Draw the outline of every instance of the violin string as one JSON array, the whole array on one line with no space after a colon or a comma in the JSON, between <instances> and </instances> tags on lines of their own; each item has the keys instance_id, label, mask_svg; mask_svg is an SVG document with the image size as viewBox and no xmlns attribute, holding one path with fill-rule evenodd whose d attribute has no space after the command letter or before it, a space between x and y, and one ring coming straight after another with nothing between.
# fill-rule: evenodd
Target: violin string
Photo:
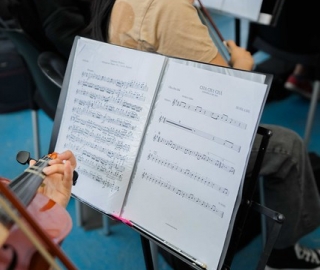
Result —
<instances>
[{"instance_id":1,"label":"violin string","mask_svg":"<svg viewBox=\"0 0 320 270\"><path fill-rule=\"evenodd\" d=\"M44 180L45 176L42 172L43 168L47 166L50 158L44 157L37 161L34 165L29 167L20 175L10 182L9 187L12 191L20 200L25 206L29 205L29 204L35 196L38 189Z\"/></svg>"}]
</instances>

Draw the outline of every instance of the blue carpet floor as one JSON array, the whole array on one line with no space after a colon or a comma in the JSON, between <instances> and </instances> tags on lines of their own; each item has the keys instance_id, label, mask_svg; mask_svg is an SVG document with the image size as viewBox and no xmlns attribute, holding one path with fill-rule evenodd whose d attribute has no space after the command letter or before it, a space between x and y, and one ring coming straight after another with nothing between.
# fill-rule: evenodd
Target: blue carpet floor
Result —
<instances>
[{"instance_id":1,"label":"blue carpet floor","mask_svg":"<svg viewBox=\"0 0 320 270\"><path fill-rule=\"evenodd\" d=\"M115 224L110 227L111 233L107 237L102 228L87 231L77 225L77 221L75 203L75 199L71 199L70 203L67 209L73 220L74 225L70 234L64 241L62 245L63 250L73 263L81 270L91 269L100 270L117 270L121 269L128 270L141 270L145 269L139 233L122 224ZM17 112L4 114L0 114L0 175L7 178L12 179L21 173L26 167L16 162L15 157L18 151L23 150L30 151L33 155L32 126L30 111L25 110ZM267 104L263 114L262 121L264 123L277 124L288 127L294 130L302 136L304 135L304 129L309 103L309 101L293 94L284 100L272 102ZM261 236L259 235L247 246L236 255L231 269L240 270L254 270L261 252ZM41 151L41 156L48 153L50 139L53 122L40 110L39 112ZM310 142L309 150L320 154L320 108L318 108ZM320 229L303 238L303 243L310 247L320 247ZM172 270L159 255L158 270ZM229 29L230 19L221 22L221 31L225 32L224 27ZM229 39L228 34L224 38Z\"/></svg>"}]
</instances>

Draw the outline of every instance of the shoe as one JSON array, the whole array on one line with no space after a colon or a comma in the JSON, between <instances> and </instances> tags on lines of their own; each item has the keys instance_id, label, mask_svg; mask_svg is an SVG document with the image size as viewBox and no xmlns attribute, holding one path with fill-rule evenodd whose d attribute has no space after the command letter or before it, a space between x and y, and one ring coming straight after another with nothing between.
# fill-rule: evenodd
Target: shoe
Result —
<instances>
[{"instance_id":1,"label":"shoe","mask_svg":"<svg viewBox=\"0 0 320 270\"><path fill-rule=\"evenodd\" d=\"M296 76L294 75L290 75L285 83L284 87L288 90L293 91L301 95L306 98L311 99L313 86L311 81L303 77Z\"/></svg>"},{"instance_id":2,"label":"shoe","mask_svg":"<svg viewBox=\"0 0 320 270\"><path fill-rule=\"evenodd\" d=\"M270 256L266 266L265 270L311 270L309 269L316 270L320 270L320 250L303 247L298 244L294 245L294 246L284 249L273 250Z\"/></svg>"}]
</instances>

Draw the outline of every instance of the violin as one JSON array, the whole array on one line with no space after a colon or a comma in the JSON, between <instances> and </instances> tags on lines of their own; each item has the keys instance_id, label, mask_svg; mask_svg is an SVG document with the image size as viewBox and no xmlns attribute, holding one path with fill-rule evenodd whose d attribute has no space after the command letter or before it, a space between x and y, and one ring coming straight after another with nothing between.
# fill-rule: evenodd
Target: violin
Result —
<instances>
[{"instance_id":1,"label":"violin","mask_svg":"<svg viewBox=\"0 0 320 270\"><path fill-rule=\"evenodd\" d=\"M4 269L9 270L60 269L55 258L58 258L69 269L76 269L75 267L62 252L59 246L72 229L72 220L66 209L44 195L37 192L45 176L42 171L44 167L48 166L48 162L52 159L56 158L57 154L53 153L40 158L34 165L29 167L20 175L12 181L0 177L0 248L0 270ZM77 174L74 174L74 185L77 179ZM27 164L18 160L19 153L16 159L23 164ZM27 162L31 159L27 158Z\"/></svg>"},{"instance_id":2,"label":"violin","mask_svg":"<svg viewBox=\"0 0 320 270\"><path fill-rule=\"evenodd\" d=\"M202 0L197 0L200 6L200 8L203 12L210 24L214 29L221 42L225 44L226 45L224 38L218 28L215 24L211 17L209 12L205 6L203 5Z\"/></svg>"}]
</instances>

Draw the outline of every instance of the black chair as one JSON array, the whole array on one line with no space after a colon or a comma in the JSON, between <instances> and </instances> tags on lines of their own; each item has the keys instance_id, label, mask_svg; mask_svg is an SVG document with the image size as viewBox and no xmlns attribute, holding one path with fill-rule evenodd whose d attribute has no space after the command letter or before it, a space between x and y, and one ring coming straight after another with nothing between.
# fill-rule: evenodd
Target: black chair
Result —
<instances>
[{"instance_id":1,"label":"black chair","mask_svg":"<svg viewBox=\"0 0 320 270\"><path fill-rule=\"evenodd\" d=\"M48 52L42 52L38 57L38 65L46 77L57 86L60 88L62 87L63 80L66 69L67 63L67 61L59 55L53 52L46 51Z\"/></svg>"},{"instance_id":2,"label":"black chair","mask_svg":"<svg viewBox=\"0 0 320 270\"><path fill-rule=\"evenodd\" d=\"M60 87L52 83L43 73L38 65L38 58L41 52L37 49L36 44L33 43L22 30L16 29L5 29L4 32L7 36L14 44L26 63L32 76L36 88L35 91L34 98L39 107L52 119L54 119L56 109L60 93Z\"/></svg>"},{"instance_id":3,"label":"black chair","mask_svg":"<svg viewBox=\"0 0 320 270\"><path fill-rule=\"evenodd\" d=\"M279 26L274 32L272 28L255 24L250 24L249 28L248 45L248 49L253 53L260 51L267 53L273 59L289 63L293 68L295 64L299 63L313 68L314 72L314 81L312 95L310 103L309 110L306 120L304 135L304 140L307 147L309 143L317 105L319 96L320 86L320 53L296 53L291 51L290 47L284 39L280 33L284 30ZM276 33L278 38L273 37L272 33ZM275 66L271 68L274 70L277 68ZM285 24L283 17L282 19L282 23ZM299 35L296 37L299 38Z\"/></svg>"},{"instance_id":4,"label":"black chair","mask_svg":"<svg viewBox=\"0 0 320 270\"><path fill-rule=\"evenodd\" d=\"M20 63L23 68L23 74L16 73L16 77L10 79L16 79L20 81L15 83L9 90L10 91L2 94L6 94L7 98L4 100L2 100L3 104L1 104L1 113L5 113L27 109L31 109L32 126L33 136L34 152L33 154L36 159L40 158L40 146L39 135L38 116L37 112L39 107L34 98L35 92L35 83L26 60L17 47L20 43L14 38L14 34L11 36L12 31L10 27L15 26L10 20L10 23L0 17L0 30L2 38L2 42L6 41L10 43L14 50L14 52L18 54ZM15 59L14 55L10 55L13 57L7 65L14 65ZM24 85L22 90L20 85ZM8 59L11 58L7 55Z\"/></svg>"}]
</instances>

